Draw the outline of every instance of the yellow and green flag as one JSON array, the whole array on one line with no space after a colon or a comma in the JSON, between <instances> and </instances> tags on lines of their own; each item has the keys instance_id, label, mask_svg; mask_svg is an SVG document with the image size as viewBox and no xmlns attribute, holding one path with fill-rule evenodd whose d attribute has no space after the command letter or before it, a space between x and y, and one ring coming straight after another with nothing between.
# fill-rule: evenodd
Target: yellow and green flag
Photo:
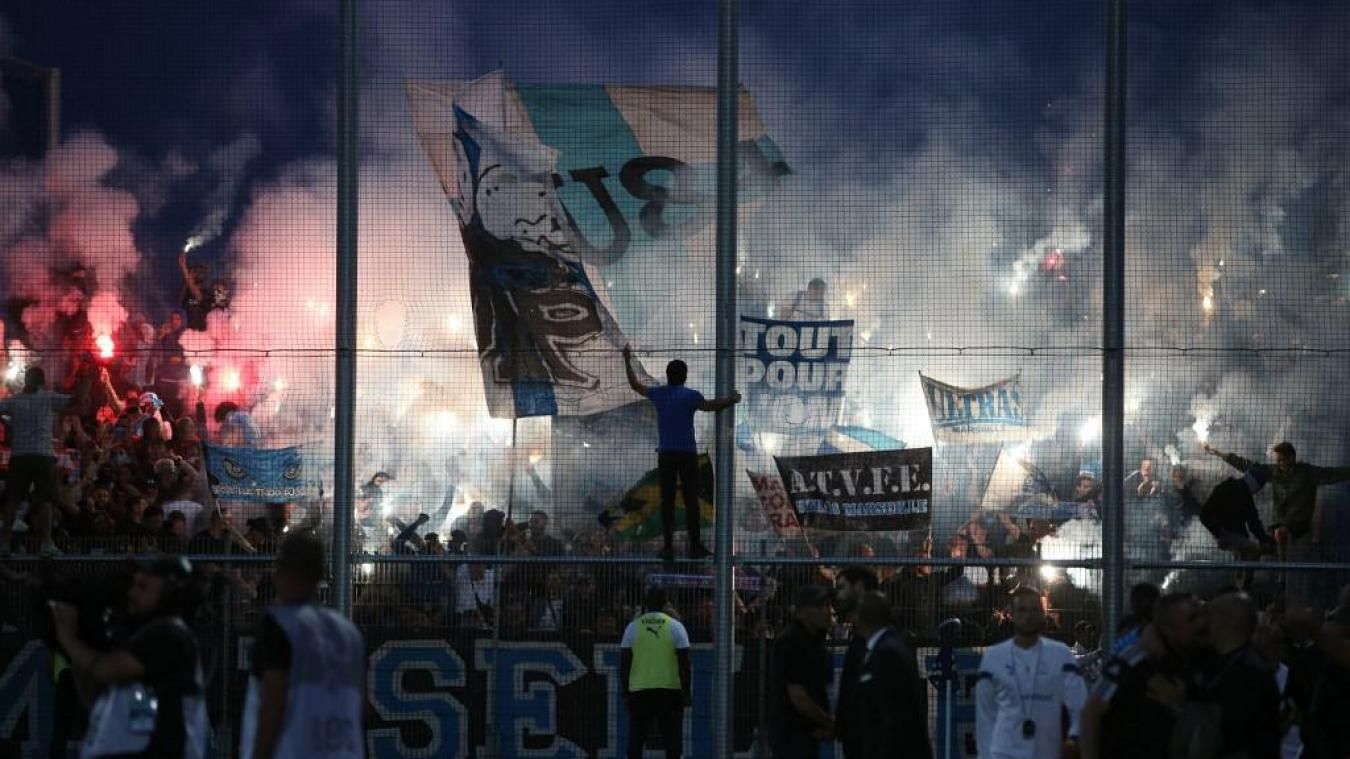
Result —
<instances>
[{"instance_id":1,"label":"yellow and green flag","mask_svg":"<svg viewBox=\"0 0 1350 759\"><path fill-rule=\"evenodd\" d=\"M651 469L626 491L618 506L607 510L600 519L622 537L638 540L647 540L662 536L663 530L660 497L660 478L658 469ZM700 487L699 500L703 527L710 528L714 520L714 476L712 463L709 455L703 452L699 457ZM675 498L674 531L684 530L686 523L684 501L678 489Z\"/></svg>"}]
</instances>

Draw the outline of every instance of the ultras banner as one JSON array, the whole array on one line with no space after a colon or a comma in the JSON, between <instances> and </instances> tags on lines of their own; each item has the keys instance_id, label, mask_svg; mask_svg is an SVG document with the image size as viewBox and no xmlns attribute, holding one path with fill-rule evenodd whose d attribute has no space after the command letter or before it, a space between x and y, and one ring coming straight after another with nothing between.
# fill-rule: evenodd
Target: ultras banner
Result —
<instances>
[{"instance_id":1,"label":"ultras banner","mask_svg":"<svg viewBox=\"0 0 1350 759\"><path fill-rule=\"evenodd\" d=\"M923 391L928 406L934 439L943 442L994 442L1023 439L1027 432L1027 419L1023 402L1019 374L983 387L971 389L950 385L920 374Z\"/></svg>"},{"instance_id":2,"label":"ultras banner","mask_svg":"<svg viewBox=\"0 0 1350 759\"><path fill-rule=\"evenodd\" d=\"M779 457L775 460L799 522L803 527L830 530L855 531L908 530L928 528L931 516L932 474L932 448L915 448L900 450L804 457Z\"/></svg>"}]
</instances>

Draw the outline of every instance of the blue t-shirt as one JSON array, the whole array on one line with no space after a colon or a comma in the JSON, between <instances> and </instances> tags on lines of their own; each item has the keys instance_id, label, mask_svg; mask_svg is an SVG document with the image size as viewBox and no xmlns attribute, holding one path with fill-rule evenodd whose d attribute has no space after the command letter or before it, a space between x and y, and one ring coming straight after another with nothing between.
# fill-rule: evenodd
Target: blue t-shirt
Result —
<instances>
[{"instance_id":1,"label":"blue t-shirt","mask_svg":"<svg viewBox=\"0 0 1350 759\"><path fill-rule=\"evenodd\" d=\"M658 452L684 452L697 453L697 448L693 424L693 419L700 403L704 402L704 396L697 391L682 385L662 385L650 387L648 397L657 408L659 440Z\"/></svg>"}]
</instances>

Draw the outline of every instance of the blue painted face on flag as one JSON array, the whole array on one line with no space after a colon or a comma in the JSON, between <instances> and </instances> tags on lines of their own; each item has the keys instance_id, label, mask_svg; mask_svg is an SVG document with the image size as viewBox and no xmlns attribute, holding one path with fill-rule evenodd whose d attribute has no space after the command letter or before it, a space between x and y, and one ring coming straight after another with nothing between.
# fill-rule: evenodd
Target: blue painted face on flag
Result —
<instances>
[{"instance_id":1,"label":"blue painted face on flag","mask_svg":"<svg viewBox=\"0 0 1350 759\"><path fill-rule=\"evenodd\" d=\"M205 457L212 492L217 498L261 502L282 502L309 498L315 484L305 478L303 454L299 448L271 449L233 448L206 444Z\"/></svg>"}]
</instances>

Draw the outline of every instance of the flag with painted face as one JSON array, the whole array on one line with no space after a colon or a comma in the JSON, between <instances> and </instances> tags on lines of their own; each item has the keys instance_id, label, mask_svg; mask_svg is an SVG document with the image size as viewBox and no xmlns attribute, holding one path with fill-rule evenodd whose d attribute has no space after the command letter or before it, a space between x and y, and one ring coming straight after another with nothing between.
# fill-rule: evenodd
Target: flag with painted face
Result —
<instances>
[{"instance_id":1,"label":"flag with painted face","mask_svg":"<svg viewBox=\"0 0 1350 759\"><path fill-rule=\"evenodd\" d=\"M698 88L583 85L515 85L500 71L468 83L409 82L408 89L417 134L459 219L470 266L471 300L489 410L494 417L594 414L632 401L618 352L627 341L619 325L635 330L654 312L649 280L656 269L667 282L692 282L712 264L680 253L687 239L712 230L716 156L715 90ZM747 94L741 93L741 165L742 197L749 199L786 171Z\"/></svg>"},{"instance_id":2,"label":"flag with painted face","mask_svg":"<svg viewBox=\"0 0 1350 759\"><path fill-rule=\"evenodd\" d=\"M294 501L310 497L316 485L304 475L304 456L298 447L278 449L234 448L205 444L204 456L212 493L216 498L269 503Z\"/></svg>"}]
</instances>

